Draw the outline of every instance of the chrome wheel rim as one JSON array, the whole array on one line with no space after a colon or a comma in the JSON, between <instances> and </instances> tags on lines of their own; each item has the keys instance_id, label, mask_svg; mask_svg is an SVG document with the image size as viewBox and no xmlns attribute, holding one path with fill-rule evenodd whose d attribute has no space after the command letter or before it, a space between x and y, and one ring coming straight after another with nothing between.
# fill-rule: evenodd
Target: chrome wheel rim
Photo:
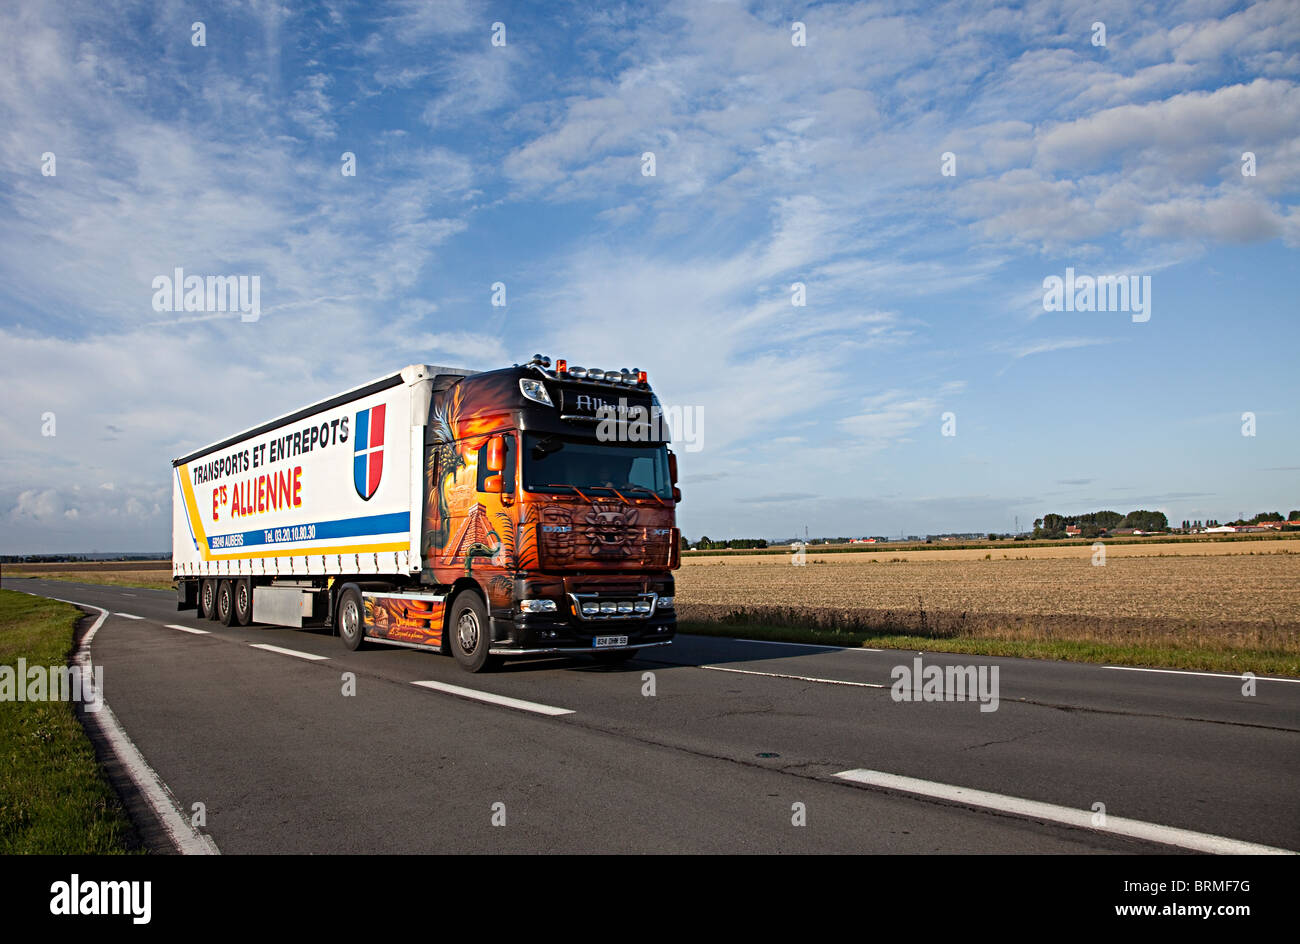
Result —
<instances>
[{"instance_id":1,"label":"chrome wheel rim","mask_svg":"<svg viewBox=\"0 0 1300 944\"><path fill-rule=\"evenodd\" d=\"M343 607L342 618L342 632L345 637L349 639L355 638L357 634L359 620L357 607L354 602L350 601Z\"/></svg>"},{"instance_id":2,"label":"chrome wheel rim","mask_svg":"<svg viewBox=\"0 0 1300 944\"><path fill-rule=\"evenodd\" d=\"M462 651L467 654L473 654L479 645L480 631L479 623L473 610L467 609L461 613L457 623L457 636Z\"/></svg>"}]
</instances>

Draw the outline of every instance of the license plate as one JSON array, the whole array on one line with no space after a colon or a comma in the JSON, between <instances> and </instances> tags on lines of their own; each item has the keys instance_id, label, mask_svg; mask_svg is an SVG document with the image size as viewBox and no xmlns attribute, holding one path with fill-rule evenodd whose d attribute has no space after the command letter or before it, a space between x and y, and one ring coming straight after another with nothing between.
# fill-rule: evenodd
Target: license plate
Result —
<instances>
[{"instance_id":1,"label":"license plate","mask_svg":"<svg viewBox=\"0 0 1300 944\"><path fill-rule=\"evenodd\" d=\"M620 647L627 646L629 637L625 635L621 636L598 636L594 638L594 648Z\"/></svg>"}]
</instances>

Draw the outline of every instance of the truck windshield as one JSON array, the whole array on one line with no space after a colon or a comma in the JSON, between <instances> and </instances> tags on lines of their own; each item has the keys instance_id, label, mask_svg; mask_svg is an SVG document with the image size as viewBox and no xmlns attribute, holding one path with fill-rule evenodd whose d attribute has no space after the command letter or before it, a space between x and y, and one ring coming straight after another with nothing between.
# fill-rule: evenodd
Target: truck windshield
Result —
<instances>
[{"instance_id":1,"label":"truck windshield","mask_svg":"<svg viewBox=\"0 0 1300 944\"><path fill-rule=\"evenodd\" d=\"M524 489L535 492L571 492L575 486L582 491L608 495L617 490L630 498L650 492L662 498L672 498L666 446L605 443L568 439L555 435L526 434L523 453Z\"/></svg>"}]
</instances>

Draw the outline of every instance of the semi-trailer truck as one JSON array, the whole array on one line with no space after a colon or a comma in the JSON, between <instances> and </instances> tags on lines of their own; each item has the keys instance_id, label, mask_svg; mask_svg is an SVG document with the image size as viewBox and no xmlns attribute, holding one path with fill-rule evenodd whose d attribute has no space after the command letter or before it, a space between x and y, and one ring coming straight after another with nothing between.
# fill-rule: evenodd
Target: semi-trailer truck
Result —
<instances>
[{"instance_id":1,"label":"semi-trailer truck","mask_svg":"<svg viewBox=\"0 0 1300 944\"><path fill-rule=\"evenodd\" d=\"M481 372L416 364L173 459L173 574L178 606L226 625L330 626L349 650L373 643L449 652L469 672L491 669L505 657L579 653L618 663L647 647L668 645L676 633L673 571L680 566L680 533L674 520L680 493L669 427L645 371L586 369L538 355L523 365Z\"/></svg>"}]
</instances>

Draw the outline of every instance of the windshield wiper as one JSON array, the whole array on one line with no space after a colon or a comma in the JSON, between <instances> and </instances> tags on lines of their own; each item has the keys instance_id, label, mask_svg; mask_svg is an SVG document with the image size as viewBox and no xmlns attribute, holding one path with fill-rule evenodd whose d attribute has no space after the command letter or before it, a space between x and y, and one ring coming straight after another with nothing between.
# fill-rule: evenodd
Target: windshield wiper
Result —
<instances>
[{"instance_id":1,"label":"windshield wiper","mask_svg":"<svg viewBox=\"0 0 1300 944\"><path fill-rule=\"evenodd\" d=\"M624 487L631 492L644 492L652 497L662 505L668 505L658 493L646 487L629 485Z\"/></svg>"}]
</instances>

